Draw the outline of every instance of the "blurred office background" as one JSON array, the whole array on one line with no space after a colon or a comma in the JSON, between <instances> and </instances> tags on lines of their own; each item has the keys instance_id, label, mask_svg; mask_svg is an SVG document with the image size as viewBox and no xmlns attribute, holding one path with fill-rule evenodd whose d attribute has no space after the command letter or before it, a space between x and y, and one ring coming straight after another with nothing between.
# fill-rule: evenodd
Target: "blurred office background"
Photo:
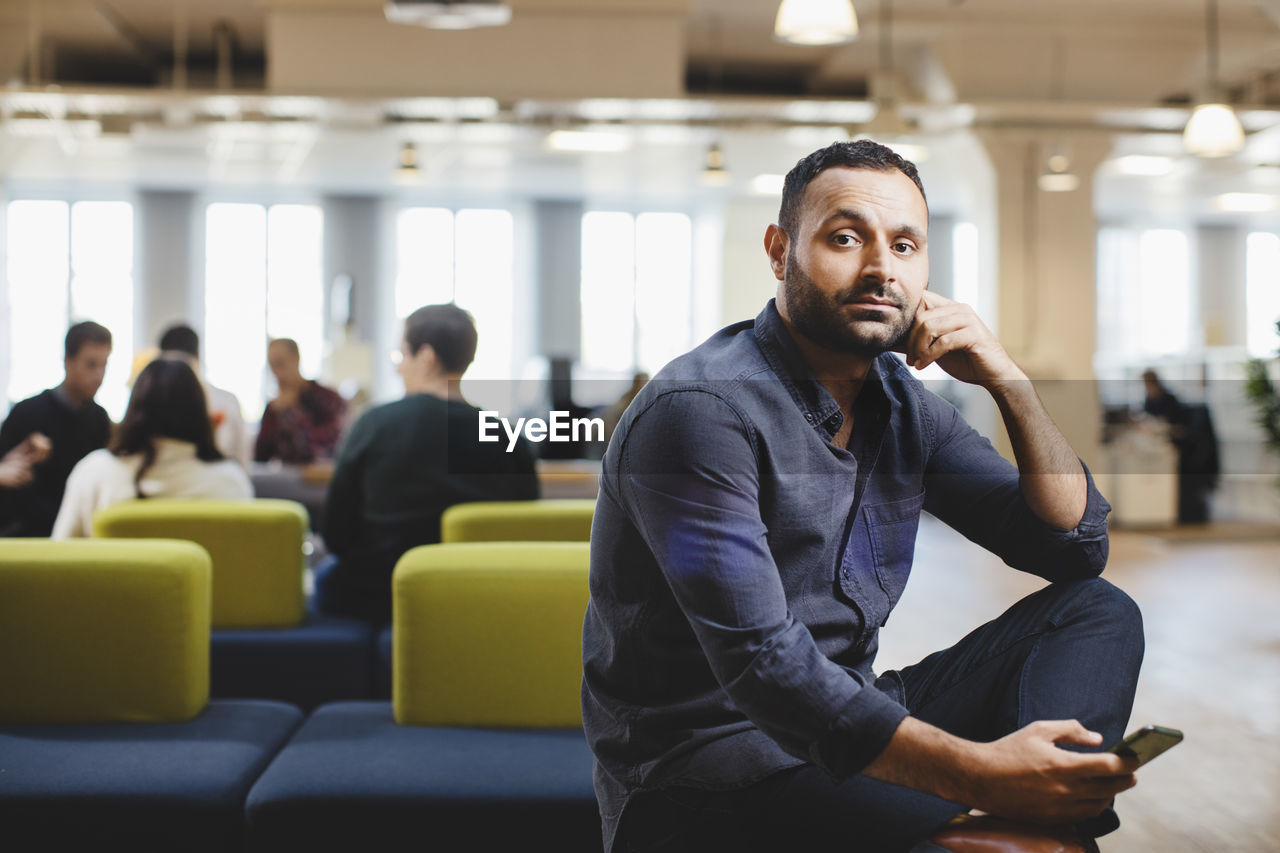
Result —
<instances>
[{"instance_id":1,"label":"blurred office background","mask_svg":"<svg viewBox=\"0 0 1280 853\"><path fill-rule=\"evenodd\" d=\"M304 371L370 401L397 396L398 320L419 304L452 299L475 313L482 339L468 394L480 402L518 410L556 357L572 362L577 404L601 406L620 396L635 371L653 372L725 323L754 316L775 285L762 260L761 233L776 214L781 176L803 154L833 140L871 134L919 163L930 199L933 289L974 304L1033 376L1085 458L1103 459L1104 423L1142 407L1140 372L1150 367L1214 416L1223 473L1213 506L1219 518L1267 519L1280 513L1269 476L1280 471L1242 397L1243 363L1280 347L1280 4L1270 0L1145 0L1064 4L1018 0L885 0L856 3L857 36L834 44L791 44L776 36L778 0L518 0L464 4L333 0L52 0L0 4L0 164L6 285L0 305L0 381L10 404L58 381L60 334L69 319L93 318L112 328L118 343L99 399L117 419L123 413L131 357L169 323L185 319L203 334L207 378L237 395L251 424L272 392L264 345L275 335L299 340ZM1227 103L1245 136L1192 143L1183 134L1197 104ZM1134 521L1162 520L1168 512L1130 504ZM990 411L969 414L998 433Z\"/></svg>"},{"instance_id":2,"label":"blurred office background","mask_svg":"<svg viewBox=\"0 0 1280 853\"><path fill-rule=\"evenodd\" d=\"M1250 359L1280 378L1280 0L855 0L858 34L808 46L777 38L779 0L514 0L463 4L336 0L3 0L0 5L0 410L61 380L62 338L69 320L94 319L110 327L117 343L99 399L116 420L123 414L131 363L171 322L188 321L202 334L207 379L236 393L251 430L275 388L264 358L269 337L297 339L305 376L319 378L359 404L402 394L393 361L403 317L423 303L453 300L476 315L480 352L463 386L472 401L518 413L541 406L555 364L570 371L575 405L600 408L726 323L753 317L775 289L760 241L777 210L782 176L801 156L834 140L870 134L919 164L931 207L932 288L975 305L1028 373L1115 505L1111 577L1144 604L1151 649L1134 721L1183 727L1188 743L1145 772L1111 850L1275 850L1280 689L1274 604L1280 597L1280 455L1270 452L1244 388ZM926 520L914 583L886 635L884 665L902 664L950 639L1035 586ZM1178 528L1179 435L1143 411L1145 369L1212 422L1217 457L1206 509L1211 524ZM984 400L933 373L926 379L1001 443L998 421Z\"/></svg>"}]
</instances>

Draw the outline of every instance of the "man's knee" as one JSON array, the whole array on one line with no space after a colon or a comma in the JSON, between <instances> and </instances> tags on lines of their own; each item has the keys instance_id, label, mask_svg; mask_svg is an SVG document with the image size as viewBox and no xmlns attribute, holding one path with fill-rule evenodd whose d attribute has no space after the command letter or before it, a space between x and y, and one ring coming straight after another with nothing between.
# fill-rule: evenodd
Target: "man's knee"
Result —
<instances>
[{"instance_id":1,"label":"man's knee","mask_svg":"<svg viewBox=\"0 0 1280 853\"><path fill-rule=\"evenodd\" d=\"M1062 584L1061 594L1068 599L1076 617L1094 624L1104 625L1109 629L1123 634L1141 648L1143 641L1143 621L1141 611L1137 603L1125 592L1103 578L1091 578Z\"/></svg>"}]
</instances>

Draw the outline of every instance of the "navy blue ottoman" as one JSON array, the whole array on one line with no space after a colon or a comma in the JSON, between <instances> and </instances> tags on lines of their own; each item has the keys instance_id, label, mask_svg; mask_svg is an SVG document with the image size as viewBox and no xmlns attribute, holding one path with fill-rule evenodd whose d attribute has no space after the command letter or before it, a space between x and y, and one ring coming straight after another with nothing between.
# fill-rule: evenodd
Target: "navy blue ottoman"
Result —
<instances>
[{"instance_id":1,"label":"navy blue ottoman","mask_svg":"<svg viewBox=\"0 0 1280 853\"><path fill-rule=\"evenodd\" d=\"M212 631L210 655L210 695L216 698L258 698L289 702L308 712L321 704L341 700L366 699L373 695L372 669L374 629L360 620L320 615L309 612L303 625L292 628L246 629L216 629Z\"/></svg>"},{"instance_id":2,"label":"navy blue ottoman","mask_svg":"<svg viewBox=\"0 0 1280 853\"><path fill-rule=\"evenodd\" d=\"M243 843L243 804L250 787L303 719L299 709L281 703L258 701L213 701L197 718L185 723L11 724L0 726L0 838L7 849L40 851L122 849L137 851L236 851Z\"/></svg>"},{"instance_id":3,"label":"navy blue ottoman","mask_svg":"<svg viewBox=\"0 0 1280 853\"><path fill-rule=\"evenodd\" d=\"M598 811L592 785L592 756L581 730L508 730L398 726L387 702L342 702L317 709L250 791L246 808L250 850L345 851L399 847L409 838L422 850L464 850L479 853L526 849L532 841L563 853L598 853L602 846Z\"/></svg>"}]
</instances>

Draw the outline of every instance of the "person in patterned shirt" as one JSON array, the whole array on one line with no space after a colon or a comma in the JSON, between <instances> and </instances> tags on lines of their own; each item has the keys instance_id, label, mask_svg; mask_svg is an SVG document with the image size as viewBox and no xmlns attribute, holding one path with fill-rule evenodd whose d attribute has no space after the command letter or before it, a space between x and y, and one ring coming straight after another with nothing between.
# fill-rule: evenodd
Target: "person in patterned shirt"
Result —
<instances>
[{"instance_id":1,"label":"person in patterned shirt","mask_svg":"<svg viewBox=\"0 0 1280 853\"><path fill-rule=\"evenodd\" d=\"M287 464L305 464L333 458L345 423L348 405L337 392L314 381L303 378L300 372L300 354L296 341L288 338L271 340L268 349L268 364L278 383L279 391L277 397L269 402L263 414L255 446L254 460L260 462L278 459Z\"/></svg>"}]
</instances>

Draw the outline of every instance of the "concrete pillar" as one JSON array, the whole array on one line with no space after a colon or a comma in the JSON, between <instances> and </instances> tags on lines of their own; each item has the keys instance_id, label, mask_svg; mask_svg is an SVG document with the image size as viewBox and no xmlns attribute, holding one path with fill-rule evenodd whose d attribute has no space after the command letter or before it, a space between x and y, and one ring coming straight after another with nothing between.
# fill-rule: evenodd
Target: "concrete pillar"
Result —
<instances>
[{"instance_id":1,"label":"concrete pillar","mask_svg":"<svg viewBox=\"0 0 1280 853\"><path fill-rule=\"evenodd\" d=\"M1200 224L1197 229L1195 241L1199 270L1197 292L1199 309L1191 315L1200 319L1201 340L1197 340L1194 329L1191 342L1193 348L1202 343L1205 347L1247 346L1247 311L1246 244L1249 229L1235 226Z\"/></svg>"},{"instance_id":2,"label":"concrete pillar","mask_svg":"<svg viewBox=\"0 0 1280 853\"><path fill-rule=\"evenodd\" d=\"M547 358L566 358L576 361L580 358L581 340L581 314L580 293L582 248L581 237L583 206L579 201L539 200L533 203L534 238L537 274L535 288L538 311L538 353Z\"/></svg>"},{"instance_id":3,"label":"concrete pillar","mask_svg":"<svg viewBox=\"0 0 1280 853\"><path fill-rule=\"evenodd\" d=\"M1001 339L1005 347L1034 381L1049 411L1078 454L1100 468L1101 410L1093 380L1096 319L1096 254L1097 224L1093 209L1092 176L1111 149L1111 138L1101 134L1067 134L993 129L979 134L995 170L998 226L997 274ZM1071 192L1044 192L1037 184L1051 146L1062 145L1081 184Z\"/></svg>"},{"instance_id":4,"label":"concrete pillar","mask_svg":"<svg viewBox=\"0 0 1280 853\"><path fill-rule=\"evenodd\" d=\"M134 344L136 348L154 347L164 330L175 323L184 322L201 331L204 323L204 304L202 283L203 240L197 229L202 218L197 216L195 193L181 191L141 191L138 196L135 234L137 250L135 257Z\"/></svg>"},{"instance_id":5,"label":"concrete pillar","mask_svg":"<svg viewBox=\"0 0 1280 853\"><path fill-rule=\"evenodd\" d=\"M381 258L388 256L381 198L373 196L334 196L323 198L324 230L323 269L326 352L321 379L335 384L354 383L360 390L376 399L395 396L401 390L389 359L376 357L395 345L397 332L387 318L394 320L391 281L385 281ZM341 388L347 394L356 395L356 388L349 386Z\"/></svg>"}]
</instances>

